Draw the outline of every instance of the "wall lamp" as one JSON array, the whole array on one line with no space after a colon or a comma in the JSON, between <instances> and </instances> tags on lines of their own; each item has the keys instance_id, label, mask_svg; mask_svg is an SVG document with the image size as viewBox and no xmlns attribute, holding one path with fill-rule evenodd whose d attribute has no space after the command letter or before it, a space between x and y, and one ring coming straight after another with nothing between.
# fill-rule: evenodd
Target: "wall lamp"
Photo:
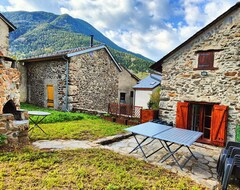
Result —
<instances>
[{"instance_id":1,"label":"wall lamp","mask_svg":"<svg viewBox=\"0 0 240 190\"><path fill-rule=\"evenodd\" d=\"M202 71L201 74L201 76L208 76L208 72L206 71Z\"/></svg>"}]
</instances>

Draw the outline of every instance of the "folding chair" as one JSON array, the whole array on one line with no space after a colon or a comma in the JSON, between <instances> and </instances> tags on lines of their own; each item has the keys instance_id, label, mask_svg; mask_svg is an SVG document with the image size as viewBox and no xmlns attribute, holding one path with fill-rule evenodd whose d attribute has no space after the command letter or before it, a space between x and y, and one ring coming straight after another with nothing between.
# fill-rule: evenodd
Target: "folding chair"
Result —
<instances>
[{"instance_id":1,"label":"folding chair","mask_svg":"<svg viewBox=\"0 0 240 190\"><path fill-rule=\"evenodd\" d=\"M238 142L229 141L228 143L227 141L226 147L223 149L222 150L219 156L219 158L217 164L217 171L218 179L221 180L222 180L223 174L224 164L227 157L229 157L230 154L232 149L235 147L239 147L240 149L240 143Z\"/></svg>"},{"instance_id":2,"label":"folding chair","mask_svg":"<svg viewBox=\"0 0 240 190\"><path fill-rule=\"evenodd\" d=\"M230 155L225 161L223 175L222 186L222 190L227 190L228 183L232 173L233 175L235 172L235 177L240 171L240 148L233 148Z\"/></svg>"}]
</instances>

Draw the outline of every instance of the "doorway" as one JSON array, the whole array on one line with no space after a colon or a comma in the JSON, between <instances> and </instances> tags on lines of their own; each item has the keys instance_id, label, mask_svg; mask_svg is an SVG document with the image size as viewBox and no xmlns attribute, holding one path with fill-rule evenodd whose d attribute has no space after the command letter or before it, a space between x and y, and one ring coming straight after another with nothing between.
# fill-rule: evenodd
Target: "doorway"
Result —
<instances>
[{"instance_id":1,"label":"doorway","mask_svg":"<svg viewBox=\"0 0 240 190\"><path fill-rule=\"evenodd\" d=\"M199 141L205 143L220 146L225 146L227 133L228 106L220 105L216 103L200 102L177 102L176 123L176 127L190 130L199 131L203 133L203 134Z\"/></svg>"},{"instance_id":2,"label":"doorway","mask_svg":"<svg viewBox=\"0 0 240 190\"><path fill-rule=\"evenodd\" d=\"M54 108L54 86L52 85L47 85L47 107Z\"/></svg>"},{"instance_id":3,"label":"doorway","mask_svg":"<svg viewBox=\"0 0 240 190\"><path fill-rule=\"evenodd\" d=\"M189 129L191 130L203 132L202 138L198 140L202 142L210 143L211 139L211 131L212 113L213 105L209 104L190 104L190 110L189 121L188 121L190 125L189 124Z\"/></svg>"}]
</instances>

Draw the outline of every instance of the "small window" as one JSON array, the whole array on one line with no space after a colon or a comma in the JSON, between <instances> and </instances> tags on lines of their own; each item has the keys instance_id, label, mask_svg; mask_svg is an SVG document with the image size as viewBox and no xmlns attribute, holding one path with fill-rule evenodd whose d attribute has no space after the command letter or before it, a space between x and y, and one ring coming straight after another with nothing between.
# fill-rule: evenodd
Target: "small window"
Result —
<instances>
[{"instance_id":1,"label":"small window","mask_svg":"<svg viewBox=\"0 0 240 190\"><path fill-rule=\"evenodd\" d=\"M212 51L208 51L210 52L200 52L198 58L198 69L213 69L214 57L214 52Z\"/></svg>"},{"instance_id":2,"label":"small window","mask_svg":"<svg viewBox=\"0 0 240 190\"><path fill-rule=\"evenodd\" d=\"M126 93L120 93L120 103L125 103L125 99Z\"/></svg>"}]
</instances>

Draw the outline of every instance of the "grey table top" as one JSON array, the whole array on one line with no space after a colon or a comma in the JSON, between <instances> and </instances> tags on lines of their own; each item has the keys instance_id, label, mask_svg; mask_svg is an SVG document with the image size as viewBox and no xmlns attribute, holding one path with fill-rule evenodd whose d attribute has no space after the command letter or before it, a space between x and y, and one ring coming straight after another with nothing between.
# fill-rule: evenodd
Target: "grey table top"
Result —
<instances>
[{"instance_id":1,"label":"grey table top","mask_svg":"<svg viewBox=\"0 0 240 190\"><path fill-rule=\"evenodd\" d=\"M28 114L34 116L46 116L51 114L52 113L40 111L28 111Z\"/></svg>"},{"instance_id":2,"label":"grey table top","mask_svg":"<svg viewBox=\"0 0 240 190\"><path fill-rule=\"evenodd\" d=\"M126 129L125 130L130 132L142 135L149 137L153 137L155 135L171 128L172 128L172 127L156 123L150 122L145 122L147 123L143 123L132 127L130 127Z\"/></svg>"},{"instance_id":3,"label":"grey table top","mask_svg":"<svg viewBox=\"0 0 240 190\"><path fill-rule=\"evenodd\" d=\"M188 146L192 145L203 133L201 132L184 129L177 128L169 126L151 122L147 122L147 123L140 124L126 129L125 130L130 132L148 137L156 138L158 139L167 141L172 142L183 145Z\"/></svg>"},{"instance_id":4,"label":"grey table top","mask_svg":"<svg viewBox=\"0 0 240 190\"><path fill-rule=\"evenodd\" d=\"M158 134L154 135L154 138L157 138L163 140L172 142L183 145L187 146L191 146L203 133L201 132L184 129L177 128L173 128L171 129Z\"/></svg>"}]
</instances>

